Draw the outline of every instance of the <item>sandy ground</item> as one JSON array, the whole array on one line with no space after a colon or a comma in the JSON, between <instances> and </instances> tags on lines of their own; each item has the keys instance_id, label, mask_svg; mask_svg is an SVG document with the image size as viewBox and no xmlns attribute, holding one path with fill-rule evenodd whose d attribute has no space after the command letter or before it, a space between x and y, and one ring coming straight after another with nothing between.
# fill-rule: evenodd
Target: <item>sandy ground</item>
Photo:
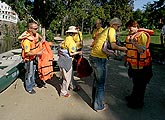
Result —
<instances>
[{"instance_id":1,"label":"sandy ground","mask_svg":"<svg viewBox=\"0 0 165 120\"><path fill-rule=\"evenodd\" d=\"M150 83L147 88L145 96L145 105L143 109L133 109L127 108L126 103L124 99L125 96L130 94L132 85L127 75L127 68L123 66L123 61L114 60L110 60L108 63L108 77L106 83L105 90L106 88L105 97L105 101L108 103L109 107L106 111L97 113L90 106L92 87L91 88L92 82L92 76L87 77L81 79L75 76L74 76L77 83L81 87L81 91L77 92L70 91L71 97L67 98L59 97L58 92L59 82L62 82L58 78L60 75L59 71L56 71L56 76L45 86L48 88L35 88L36 94L32 95L28 94L24 89L23 83L21 79L19 78L9 87L4 91L0 95L0 120L165 120L165 64L164 66L153 63L153 69L154 75ZM90 48L88 43L84 42L84 56L88 58Z\"/></svg>"}]
</instances>

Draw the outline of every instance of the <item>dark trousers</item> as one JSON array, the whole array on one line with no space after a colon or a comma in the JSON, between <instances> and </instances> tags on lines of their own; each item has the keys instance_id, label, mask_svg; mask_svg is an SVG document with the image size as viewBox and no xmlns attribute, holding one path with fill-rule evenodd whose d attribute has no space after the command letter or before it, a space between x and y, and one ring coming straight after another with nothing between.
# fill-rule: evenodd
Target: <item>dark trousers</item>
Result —
<instances>
[{"instance_id":1,"label":"dark trousers","mask_svg":"<svg viewBox=\"0 0 165 120\"><path fill-rule=\"evenodd\" d=\"M129 76L132 78L133 82L133 87L131 95L131 102L138 103L142 103L144 102L144 98L146 87L153 75L152 70L152 65L148 65L150 66L146 66L142 69L133 69L130 67L128 71Z\"/></svg>"}]
</instances>

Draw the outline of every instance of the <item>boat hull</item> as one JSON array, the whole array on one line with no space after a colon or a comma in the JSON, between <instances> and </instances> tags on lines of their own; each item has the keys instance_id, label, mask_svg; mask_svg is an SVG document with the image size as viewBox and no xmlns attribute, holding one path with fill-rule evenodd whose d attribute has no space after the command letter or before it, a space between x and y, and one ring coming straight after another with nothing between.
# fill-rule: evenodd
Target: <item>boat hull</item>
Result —
<instances>
[{"instance_id":1,"label":"boat hull","mask_svg":"<svg viewBox=\"0 0 165 120\"><path fill-rule=\"evenodd\" d=\"M5 75L0 78L0 93L10 86L17 78L19 74L19 69L17 67L13 67L12 69L8 71Z\"/></svg>"}]
</instances>

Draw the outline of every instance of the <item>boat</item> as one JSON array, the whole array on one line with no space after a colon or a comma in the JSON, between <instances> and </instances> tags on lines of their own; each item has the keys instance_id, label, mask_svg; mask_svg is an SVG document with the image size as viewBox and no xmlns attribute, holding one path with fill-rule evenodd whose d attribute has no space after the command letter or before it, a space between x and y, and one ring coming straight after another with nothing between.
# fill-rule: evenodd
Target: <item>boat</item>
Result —
<instances>
[{"instance_id":1,"label":"boat","mask_svg":"<svg viewBox=\"0 0 165 120\"><path fill-rule=\"evenodd\" d=\"M20 52L21 52L21 49L16 49L18 50L11 50L0 54L0 93L1 93L11 85L17 78L19 74L19 67L18 69L19 64L23 62Z\"/></svg>"}]
</instances>

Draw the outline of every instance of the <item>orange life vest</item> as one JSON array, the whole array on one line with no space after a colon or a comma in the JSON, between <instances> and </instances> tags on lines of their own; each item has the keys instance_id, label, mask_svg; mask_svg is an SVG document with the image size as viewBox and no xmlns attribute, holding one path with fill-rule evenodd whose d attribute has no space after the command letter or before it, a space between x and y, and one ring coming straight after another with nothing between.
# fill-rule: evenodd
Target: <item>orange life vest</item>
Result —
<instances>
[{"instance_id":1,"label":"orange life vest","mask_svg":"<svg viewBox=\"0 0 165 120\"><path fill-rule=\"evenodd\" d=\"M147 29L144 30L140 29L140 31L139 31L131 36L132 35L128 35L126 39L126 46L128 50L127 52L126 61L130 63L132 67L133 66L137 66L138 68L141 67L149 65L151 61L151 55L149 49L150 40L150 36L148 32L147 33ZM139 45L141 41L139 41L139 37L140 37L142 33L145 33L147 37L146 49L143 54L138 53L138 51L136 47L130 42L130 39L136 40L138 43Z\"/></svg>"},{"instance_id":2,"label":"orange life vest","mask_svg":"<svg viewBox=\"0 0 165 120\"><path fill-rule=\"evenodd\" d=\"M22 52L22 57L24 61L27 61L32 60L36 57L34 56L26 56L26 53L25 53L23 44L24 40L29 40L30 42L30 52L34 53L38 52L41 48L41 46L39 46L38 37L39 39L39 35L37 32L35 37L30 35L31 34L27 32L29 31L25 31L22 35L17 38L20 40L21 40Z\"/></svg>"},{"instance_id":3,"label":"orange life vest","mask_svg":"<svg viewBox=\"0 0 165 120\"><path fill-rule=\"evenodd\" d=\"M45 81L52 78L53 76L53 55L50 45L53 45L49 42L46 41L42 43L42 47L44 50L42 55L38 57L38 72L40 79Z\"/></svg>"}]
</instances>

